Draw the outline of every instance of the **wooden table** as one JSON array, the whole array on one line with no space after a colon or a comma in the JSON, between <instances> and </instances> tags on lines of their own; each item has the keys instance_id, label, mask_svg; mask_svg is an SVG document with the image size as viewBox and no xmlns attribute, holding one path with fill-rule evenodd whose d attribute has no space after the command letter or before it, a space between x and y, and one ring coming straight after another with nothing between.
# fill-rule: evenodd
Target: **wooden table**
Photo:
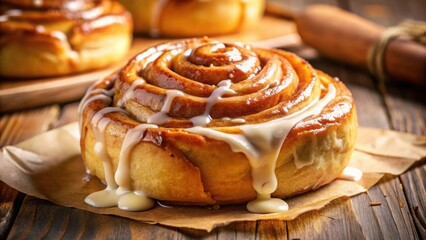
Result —
<instances>
[{"instance_id":1,"label":"wooden table","mask_svg":"<svg viewBox=\"0 0 426 240\"><path fill-rule=\"evenodd\" d=\"M322 210L307 213L292 221L271 221L241 222L218 228L209 233L199 231L146 224L118 217L100 215L56 205L49 202L25 195L0 182L0 239L55 239L62 238L71 239L80 238L89 239L98 238L125 239L129 238L148 239L182 239L203 237L208 239L217 238L223 239L246 238L313 239L426 239L426 163L422 161L400 176L386 176L367 192L353 197L336 200ZM376 80L363 70L355 69L319 56L312 56L312 51L303 46L289 49L308 57L313 66L341 79L348 85L355 98L361 126L391 129L418 134L425 135L426 104L425 89L403 84L388 84L387 94L381 94L378 90ZM59 105L51 105L18 112L3 114L0 119L0 146L14 144L40 133L76 120L78 102L72 102ZM391 1L387 0L366 1L362 0L334 0L306 1L286 0L287 3L300 8L314 2L320 2L339 6L386 26L394 25L408 17L426 21L426 1L422 0ZM381 202L379 206L370 206L370 202Z\"/></svg>"}]
</instances>

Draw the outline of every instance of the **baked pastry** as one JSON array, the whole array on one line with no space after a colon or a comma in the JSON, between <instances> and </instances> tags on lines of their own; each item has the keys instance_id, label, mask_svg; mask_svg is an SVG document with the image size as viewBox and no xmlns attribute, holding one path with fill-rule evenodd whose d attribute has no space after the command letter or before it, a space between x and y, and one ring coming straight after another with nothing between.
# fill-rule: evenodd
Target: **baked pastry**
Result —
<instances>
[{"instance_id":1,"label":"baked pastry","mask_svg":"<svg viewBox=\"0 0 426 240\"><path fill-rule=\"evenodd\" d=\"M198 37L233 33L257 23L263 15L264 7L264 0L217 0L213 1L195 0L120 0L132 14L134 20L135 32L148 34L154 37L162 36L175 37Z\"/></svg>"},{"instance_id":2,"label":"baked pastry","mask_svg":"<svg viewBox=\"0 0 426 240\"><path fill-rule=\"evenodd\" d=\"M82 156L89 173L105 181L108 185L108 192L118 189L118 193L137 191L136 195L179 204L209 205L243 203L250 201L249 210L256 212L272 212L286 209L285 202L269 197L284 198L316 189L332 181L340 174L347 164L354 146L357 129L357 118L352 96L343 83L313 68L306 61L291 53L281 50L256 48L240 43L223 43L205 38L163 44L147 49L135 57L120 71L96 83L89 89L80 106L81 138ZM87 202L96 206L108 206L96 203L95 196L90 196ZM269 202L273 204L272 210L256 206ZM122 201L122 208L127 209L126 204Z\"/></svg>"},{"instance_id":3,"label":"baked pastry","mask_svg":"<svg viewBox=\"0 0 426 240\"><path fill-rule=\"evenodd\" d=\"M105 67L122 59L130 47L132 36L132 23L131 16L119 2L107 0L87 0L83 1L63 0L35 0L31 1L5 0L0 2L0 75L9 77L28 78L45 77L61 75L85 71Z\"/></svg>"}]
</instances>

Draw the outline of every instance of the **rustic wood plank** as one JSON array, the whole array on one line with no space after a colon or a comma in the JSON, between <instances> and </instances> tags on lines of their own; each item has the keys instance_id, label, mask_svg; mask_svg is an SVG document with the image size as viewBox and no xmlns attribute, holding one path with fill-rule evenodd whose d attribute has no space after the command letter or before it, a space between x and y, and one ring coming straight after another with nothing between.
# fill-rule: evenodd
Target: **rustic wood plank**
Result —
<instances>
[{"instance_id":1,"label":"rustic wood plank","mask_svg":"<svg viewBox=\"0 0 426 240\"><path fill-rule=\"evenodd\" d=\"M255 237L256 229L257 225L256 222L236 222L238 223L233 223L226 226L217 228L214 232L209 233L202 237L205 239L253 239L254 240L256 236Z\"/></svg>"},{"instance_id":2,"label":"rustic wood plank","mask_svg":"<svg viewBox=\"0 0 426 240\"><path fill-rule=\"evenodd\" d=\"M289 239L309 239L315 236L315 239L349 239L352 235L352 237L356 236L357 239L363 239L364 237L361 226L353 212L351 202L348 198L341 198L334 201L319 211L314 211L303 215L292 221L288 222Z\"/></svg>"},{"instance_id":3,"label":"rustic wood plank","mask_svg":"<svg viewBox=\"0 0 426 240\"><path fill-rule=\"evenodd\" d=\"M11 188L4 183L0 181L0 235L0 239L5 239L17 213L22 202L23 194L21 194L17 191L15 189Z\"/></svg>"},{"instance_id":4,"label":"rustic wood plank","mask_svg":"<svg viewBox=\"0 0 426 240\"><path fill-rule=\"evenodd\" d=\"M395 237L415 239L418 238L417 234L425 238L426 224L420 220L421 216L425 216L426 205L424 203L426 195L424 191L425 185L417 185L425 182L424 164L421 164L397 178L390 179L389 176L379 183L379 187L386 200L395 223L387 222L379 226L395 226L399 235L389 234L395 232L392 228L383 229L383 233L390 237ZM413 86L397 85L387 85L387 92L383 93L383 101L388 111L388 115L392 129L414 133L421 135L425 134L426 105L424 95L424 90ZM362 1L350 1L351 10L362 16L385 26L390 26L395 25L407 18L412 18L420 20L426 20L425 10L426 8L426 1L408 0L402 4L398 1L387 1L383 0L367 1ZM381 197L377 192L370 191L369 196ZM386 193L393 192L391 197ZM416 214L420 216L416 219ZM412 218L414 216L414 224Z\"/></svg>"},{"instance_id":5,"label":"rustic wood plank","mask_svg":"<svg viewBox=\"0 0 426 240\"><path fill-rule=\"evenodd\" d=\"M410 208L411 216L414 220L418 234L421 236L421 239L426 239L426 217L425 213L426 205L426 198L425 200L426 192L426 164L422 163L417 165L406 173L400 176L400 178L403 184L403 189L408 201L408 207Z\"/></svg>"},{"instance_id":6,"label":"rustic wood plank","mask_svg":"<svg viewBox=\"0 0 426 240\"><path fill-rule=\"evenodd\" d=\"M373 212L361 211L362 206L366 207L369 203L366 201L384 201L385 194L390 199L399 199L404 202L406 201L405 196L396 188L401 184L398 178L387 179L385 178L367 192L368 198L357 197L351 198L357 208L354 209L357 213L361 219L370 219L366 222L362 222L363 229L368 230L373 230L373 232L366 232L366 236L370 236L376 238L376 234L383 235L384 239L396 236L411 236L411 239L415 239L417 235L411 219L405 217L410 211L406 208L396 212L393 211L399 206L399 202L388 201L386 205L382 205L378 208L371 208ZM388 114L383 105L385 104L380 95L376 92L361 91L359 92L350 85L350 87L354 95L357 105L360 125L364 126L384 128L390 128L391 126L387 121ZM368 225L372 221L380 227L377 229L370 229ZM353 81L363 81L370 77L366 76L359 78L353 78ZM373 111L367 113L365 110ZM382 233L377 233L379 229ZM362 92L362 95L357 95ZM388 184L392 185L389 188Z\"/></svg>"},{"instance_id":7,"label":"rustic wood plank","mask_svg":"<svg viewBox=\"0 0 426 240\"><path fill-rule=\"evenodd\" d=\"M314 213L312 217L307 214L298 219L287 223L282 221L264 221L244 223L238 223L219 228L208 234L201 232L148 225L121 218L93 214L78 210L61 207L42 200L31 198L26 198L17 221L20 225L13 228L9 237L11 239L28 237L53 238L131 238L171 238L184 239L201 237L206 239L217 238L234 239L238 237L253 237L252 231L256 231L256 238L299 238L304 236L309 239L318 236L333 238L352 237L362 229L362 235L355 235L369 239L395 238L397 236L404 237L403 233L413 233L410 229L413 225L401 225L391 221L397 218L404 219L410 217L408 211L404 210L399 211L400 202L406 205L405 198L400 199L402 190L407 191L407 185L413 195L407 194L409 204L416 206L425 206L424 189L425 183L425 169L424 164L416 168L401 177L405 189L398 188L398 180L393 178L383 180L378 187L374 187L368 194L362 194L350 200L339 200L324 209ZM347 82L357 102L363 102L357 106L360 117L360 125L365 126L391 128L385 108L385 101L378 94L370 77L364 72L355 69L341 70L345 66L339 65L332 67L335 63L319 58L314 65ZM411 114L408 121L395 117L401 111L393 111L391 106L389 113L393 125L399 126L405 130L412 129L413 133L418 131L419 127L417 123L412 124L417 113ZM54 126L60 126L73 119L74 106L67 105L62 112L60 119ZM313 223L328 228L320 233L311 228ZM3 138L0 134L0 144L4 141L15 141L13 136ZM382 205L372 207L368 204L372 201L382 201ZM1 118L0 123L0 130L5 123ZM30 228L29 232L22 231ZM389 223L389 227L382 226ZM338 1L340 6L343 1ZM417 193L418 189L423 190ZM390 220L385 218L390 216Z\"/></svg>"},{"instance_id":8,"label":"rustic wood plank","mask_svg":"<svg viewBox=\"0 0 426 240\"><path fill-rule=\"evenodd\" d=\"M132 220L114 216L102 215L91 213L76 209L59 206L49 202L32 197L26 197L20 211L15 223L7 239L104 239L187 239L187 237L175 229L156 225L151 225Z\"/></svg>"},{"instance_id":9,"label":"rustic wood plank","mask_svg":"<svg viewBox=\"0 0 426 240\"><path fill-rule=\"evenodd\" d=\"M46 107L24 112L19 112L3 115L0 120L0 146L6 146L4 145L14 144L36 135L42 132L47 131L50 127L56 120L59 114L60 108L56 105Z\"/></svg>"},{"instance_id":10,"label":"rustic wood plank","mask_svg":"<svg viewBox=\"0 0 426 240\"><path fill-rule=\"evenodd\" d=\"M387 93L384 99L389 110L389 114L391 118L392 125L395 130L412 133L419 135L426 135L426 99L425 94L426 88L420 88L415 86L407 85L387 84Z\"/></svg>"},{"instance_id":11,"label":"rustic wood plank","mask_svg":"<svg viewBox=\"0 0 426 240\"><path fill-rule=\"evenodd\" d=\"M407 207L406 200L401 188L400 189L401 184L398 178L389 176L385 176L378 184L378 186L367 192L371 202L378 202L382 204L378 206L371 206L380 229L385 239L397 238L402 239L418 239L412 218L408 218L405 216L410 215L409 210Z\"/></svg>"},{"instance_id":12,"label":"rustic wood plank","mask_svg":"<svg viewBox=\"0 0 426 240\"><path fill-rule=\"evenodd\" d=\"M49 107L41 108L26 112L19 112L5 115L0 118L0 146L14 144L33 136L45 131L49 129L53 122L55 122L59 113L59 106L51 106ZM8 186L2 182L0 182L0 240L5 238L18 211L22 201L23 195Z\"/></svg>"},{"instance_id":13,"label":"rustic wood plank","mask_svg":"<svg viewBox=\"0 0 426 240\"><path fill-rule=\"evenodd\" d=\"M263 221L258 221L258 223L256 231L256 239L288 239L287 221L271 220L261 220Z\"/></svg>"},{"instance_id":14,"label":"rustic wood plank","mask_svg":"<svg viewBox=\"0 0 426 240\"><path fill-rule=\"evenodd\" d=\"M393 129L401 131L409 132L424 136L426 132L426 126L425 122L426 116L426 100L424 96L425 89L417 88L412 86L396 85L387 85L387 94L385 96L385 102L388 107ZM425 219L426 213L426 194L425 190L426 182L426 163L423 161L410 169L399 177L406 197L408 202L406 208L408 208L414 221L417 232L424 240L426 237L426 223Z\"/></svg>"},{"instance_id":15,"label":"rustic wood plank","mask_svg":"<svg viewBox=\"0 0 426 240\"><path fill-rule=\"evenodd\" d=\"M79 116L78 115L78 110L79 102L74 102L72 103L67 104L61 109L61 113L57 121L54 123L53 128L61 127L62 126L73 122L78 121Z\"/></svg>"},{"instance_id":16,"label":"rustic wood plank","mask_svg":"<svg viewBox=\"0 0 426 240\"><path fill-rule=\"evenodd\" d=\"M370 205L372 201L368 194L361 194L351 198L351 201L353 206L353 210L356 214L356 218L357 218L362 228L362 230L366 239L385 239L384 235L380 227L379 222L377 218Z\"/></svg>"}]
</instances>

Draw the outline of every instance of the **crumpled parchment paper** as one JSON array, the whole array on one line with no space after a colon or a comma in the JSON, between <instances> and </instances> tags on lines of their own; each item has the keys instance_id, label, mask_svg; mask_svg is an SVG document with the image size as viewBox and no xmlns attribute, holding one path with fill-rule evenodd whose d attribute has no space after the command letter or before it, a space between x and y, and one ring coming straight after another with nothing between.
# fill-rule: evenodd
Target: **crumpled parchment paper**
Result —
<instances>
[{"instance_id":1,"label":"crumpled parchment paper","mask_svg":"<svg viewBox=\"0 0 426 240\"><path fill-rule=\"evenodd\" d=\"M352 196L365 191L379 181L382 176L386 173L397 175L403 173L414 163L426 157L426 138L409 134L386 130L360 128L356 147L349 165L359 168L364 174L360 181L337 180L315 191L295 197L286 200L290 207L289 211L281 213L269 214L254 214L247 211L244 205L222 206L218 209L214 209L206 207L166 207L158 205L149 210L141 212L130 212L121 210L117 208L95 208L85 204L83 199L91 193L105 188L98 179L86 175L84 166L80 156L78 123L73 123L65 126L39 135L13 146L5 146L0 153L0 180L12 187L26 194L50 201L63 206L81 209L100 214L112 214L148 223L205 230L210 231L215 227L225 225L237 221L252 221L264 219L272 219L291 220L303 213L323 207L333 200L343 196Z\"/></svg>"}]
</instances>

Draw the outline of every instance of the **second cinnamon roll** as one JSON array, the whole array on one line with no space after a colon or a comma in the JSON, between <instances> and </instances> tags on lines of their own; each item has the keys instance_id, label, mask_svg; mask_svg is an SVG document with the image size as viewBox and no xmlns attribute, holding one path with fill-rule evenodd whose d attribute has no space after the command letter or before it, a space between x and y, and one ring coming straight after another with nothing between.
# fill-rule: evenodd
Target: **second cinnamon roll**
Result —
<instances>
[{"instance_id":1,"label":"second cinnamon roll","mask_svg":"<svg viewBox=\"0 0 426 240\"><path fill-rule=\"evenodd\" d=\"M130 47L133 29L131 16L119 2L112 0L59 0L29 1L5 0L0 2L0 75L15 78L31 78L48 77L76 73L106 67L122 59L127 53Z\"/></svg>"}]
</instances>

